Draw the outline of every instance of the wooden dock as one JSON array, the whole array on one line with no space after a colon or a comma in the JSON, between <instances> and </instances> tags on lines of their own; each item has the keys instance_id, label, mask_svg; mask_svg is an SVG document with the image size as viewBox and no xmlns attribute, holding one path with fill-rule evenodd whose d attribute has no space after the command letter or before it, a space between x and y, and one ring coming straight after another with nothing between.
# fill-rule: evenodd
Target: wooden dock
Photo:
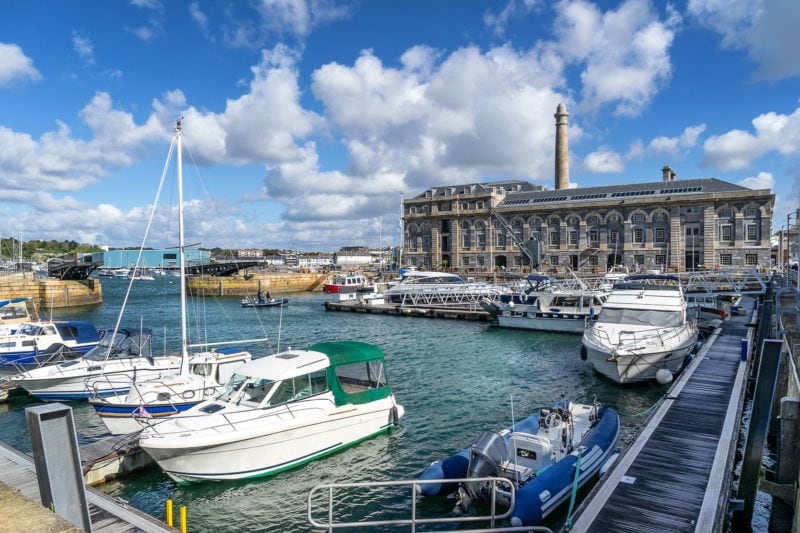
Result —
<instances>
[{"instance_id":1,"label":"wooden dock","mask_svg":"<svg viewBox=\"0 0 800 533\"><path fill-rule=\"evenodd\" d=\"M590 494L576 512L571 532L611 532L656 531L711 533L721 531L729 499L734 457L747 378L748 362L742 359L743 338L752 339L752 328L748 328L754 300L748 298L744 301L747 311L746 315L732 317L721 325L711 340L678 379L631 446Z\"/></svg>"},{"instance_id":2,"label":"wooden dock","mask_svg":"<svg viewBox=\"0 0 800 533\"><path fill-rule=\"evenodd\" d=\"M398 304L366 304L359 301L345 301L341 302L325 302L324 306L327 311L350 312L391 315L426 318L440 318L491 322L494 318L476 304L475 308L434 306L402 306Z\"/></svg>"},{"instance_id":3,"label":"wooden dock","mask_svg":"<svg viewBox=\"0 0 800 533\"><path fill-rule=\"evenodd\" d=\"M33 458L13 449L0 442L0 482L17 491L27 500L22 510L19 502L0 499L0 512L5 516L33 523L37 523L36 514L40 512L52 514L50 510L46 509L42 506ZM175 533L178 529L172 528L150 516L124 503L90 487L85 487L93 531L97 533L141 532L164 533ZM0 531L4 527L0 525Z\"/></svg>"}]
</instances>

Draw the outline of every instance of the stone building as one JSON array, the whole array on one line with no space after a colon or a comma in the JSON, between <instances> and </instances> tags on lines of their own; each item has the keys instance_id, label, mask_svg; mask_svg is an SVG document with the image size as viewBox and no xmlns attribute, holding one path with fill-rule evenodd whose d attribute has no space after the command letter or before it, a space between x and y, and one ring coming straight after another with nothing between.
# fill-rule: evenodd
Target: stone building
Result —
<instances>
[{"instance_id":1,"label":"stone building","mask_svg":"<svg viewBox=\"0 0 800 533\"><path fill-rule=\"evenodd\" d=\"M557 137L555 191L516 180L434 187L413 198L404 201L404 264L424 269L450 268L465 272L504 269L512 272L565 267L584 272L602 272L613 266L625 266L632 270L680 271L710 268L769 266L771 250L771 227L775 197L769 189L754 190L713 178L677 180L675 172L668 166L663 167L661 180L634 184L597 187L569 188L568 164L560 159L566 156L566 109L560 103L556 115Z\"/></svg>"}]
</instances>

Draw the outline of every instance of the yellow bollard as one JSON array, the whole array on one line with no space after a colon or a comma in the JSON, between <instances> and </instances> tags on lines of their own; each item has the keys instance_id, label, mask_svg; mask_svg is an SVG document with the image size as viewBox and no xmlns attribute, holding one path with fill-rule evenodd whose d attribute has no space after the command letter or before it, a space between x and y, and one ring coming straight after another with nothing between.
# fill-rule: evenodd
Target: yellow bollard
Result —
<instances>
[{"instance_id":1,"label":"yellow bollard","mask_svg":"<svg viewBox=\"0 0 800 533\"><path fill-rule=\"evenodd\" d=\"M186 533L187 531L186 516L186 507L181 505L180 510L180 529L182 533Z\"/></svg>"},{"instance_id":2,"label":"yellow bollard","mask_svg":"<svg viewBox=\"0 0 800 533\"><path fill-rule=\"evenodd\" d=\"M169 527L173 527L173 503L171 499L166 500L166 522Z\"/></svg>"}]
</instances>

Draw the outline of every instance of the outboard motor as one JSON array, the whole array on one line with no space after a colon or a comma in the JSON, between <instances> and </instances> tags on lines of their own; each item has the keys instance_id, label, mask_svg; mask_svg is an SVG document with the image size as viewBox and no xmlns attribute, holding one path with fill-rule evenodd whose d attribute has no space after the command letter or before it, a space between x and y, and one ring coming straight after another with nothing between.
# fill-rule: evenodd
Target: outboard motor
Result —
<instances>
[{"instance_id":1,"label":"outboard motor","mask_svg":"<svg viewBox=\"0 0 800 533\"><path fill-rule=\"evenodd\" d=\"M499 433L492 431L483 431L470 449L470 459L466 475L467 478L477 478L493 476L499 476L501 462L506 460L508 455L506 442ZM466 514L473 500L488 499L488 490L491 490L490 484L478 482L468 482L462 484L458 491L458 501L456 509Z\"/></svg>"}]
</instances>

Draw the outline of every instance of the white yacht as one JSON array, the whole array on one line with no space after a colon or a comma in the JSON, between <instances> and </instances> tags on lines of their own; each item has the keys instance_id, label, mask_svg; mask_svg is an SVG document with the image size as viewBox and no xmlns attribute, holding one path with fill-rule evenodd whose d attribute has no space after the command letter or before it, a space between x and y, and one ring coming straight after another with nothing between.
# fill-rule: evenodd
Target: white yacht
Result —
<instances>
[{"instance_id":1,"label":"white yacht","mask_svg":"<svg viewBox=\"0 0 800 533\"><path fill-rule=\"evenodd\" d=\"M519 329L580 334L584 332L586 319L593 317L599 313L607 295L606 291L590 288L577 277L562 281L546 275L532 274L526 277L524 288L511 294L501 295L499 303L482 300L481 305L486 311L495 316L499 327Z\"/></svg>"},{"instance_id":2,"label":"white yacht","mask_svg":"<svg viewBox=\"0 0 800 533\"><path fill-rule=\"evenodd\" d=\"M507 286L465 279L453 273L426 271L404 271L399 281L383 292L386 300L392 303L404 305L462 305L476 304L483 298L494 300L499 299L502 294L511 294L512 290Z\"/></svg>"},{"instance_id":3,"label":"white yacht","mask_svg":"<svg viewBox=\"0 0 800 533\"><path fill-rule=\"evenodd\" d=\"M616 283L595 320L589 320L582 341L581 358L590 361L597 372L620 384L656 379L667 382L688 363L697 343L698 331L696 318L688 306L679 279L673 276L655 275L634 275Z\"/></svg>"}]
</instances>

